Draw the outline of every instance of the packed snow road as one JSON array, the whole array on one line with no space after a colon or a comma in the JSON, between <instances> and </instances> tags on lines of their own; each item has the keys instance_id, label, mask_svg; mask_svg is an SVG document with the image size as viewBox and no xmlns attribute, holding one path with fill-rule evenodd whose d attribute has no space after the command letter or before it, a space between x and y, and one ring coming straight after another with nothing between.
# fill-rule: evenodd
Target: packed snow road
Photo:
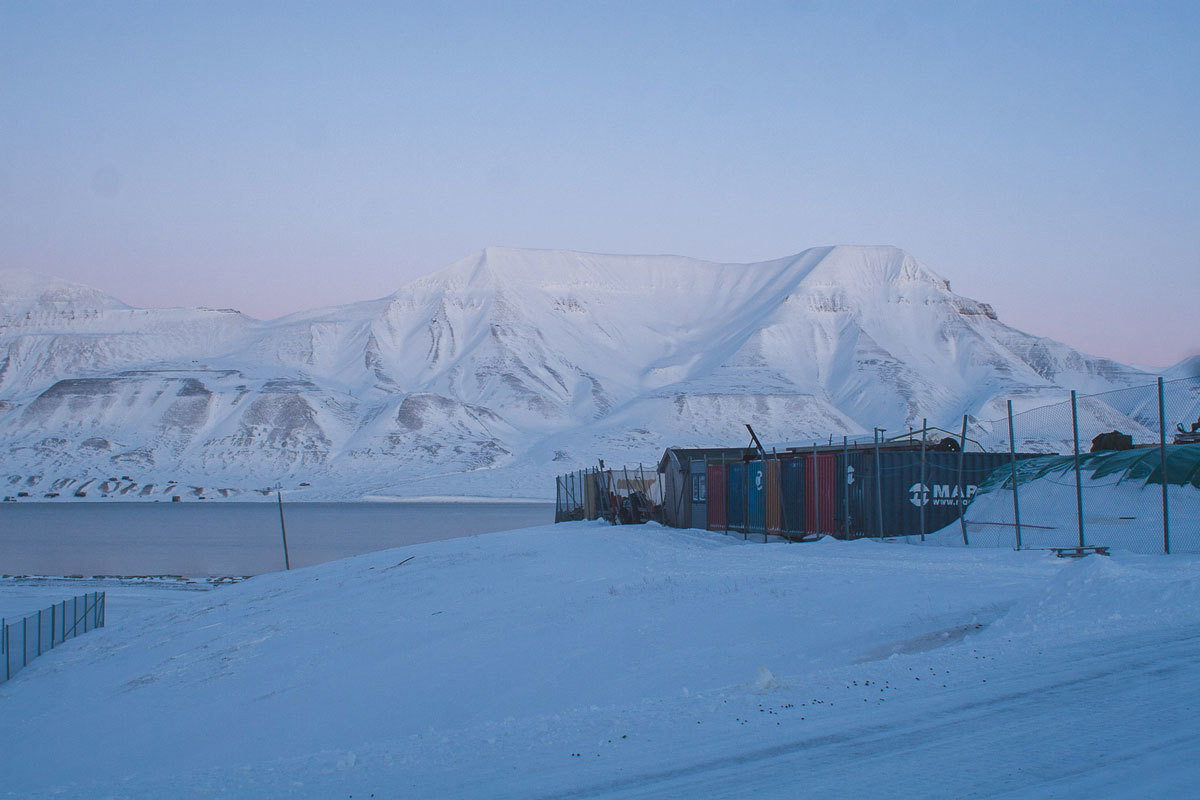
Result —
<instances>
[{"instance_id":1,"label":"packed snow road","mask_svg":"<svg viewBox=\"0 0 1200 800\"><path fill-rule=\"evenodd\" d=\"M1184 795L1200 777L1200 558L1121 554L1066 562L1046 553L932 548L872 542L762 545L706 532L574 523L413 546L250 580L128 615L38 660L0 690L0 793L16 796L451 797L1139 796Z\"/></svg>"}]
</instances>

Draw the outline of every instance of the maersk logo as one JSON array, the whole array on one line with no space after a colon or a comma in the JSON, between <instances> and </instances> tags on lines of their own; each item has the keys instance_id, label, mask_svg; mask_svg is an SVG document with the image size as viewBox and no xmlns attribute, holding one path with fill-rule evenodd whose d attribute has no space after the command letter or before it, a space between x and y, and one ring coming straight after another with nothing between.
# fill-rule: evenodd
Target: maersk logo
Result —
<instances>
[{"instance_id":1,"label":"maersk logo","mask_svg":"<svg viewBox=\"0 0 1200 800\"><path fill-rule=\"evenodd\" d=\"M956 485L941 484L930 487L916 482L909 489L911 503L918 508L924 506L931 502L935 506L942 506L961 505L965 502L969 502L979 488L975 485L967 485L965 493Z\"/></svg>"}]
</instances>

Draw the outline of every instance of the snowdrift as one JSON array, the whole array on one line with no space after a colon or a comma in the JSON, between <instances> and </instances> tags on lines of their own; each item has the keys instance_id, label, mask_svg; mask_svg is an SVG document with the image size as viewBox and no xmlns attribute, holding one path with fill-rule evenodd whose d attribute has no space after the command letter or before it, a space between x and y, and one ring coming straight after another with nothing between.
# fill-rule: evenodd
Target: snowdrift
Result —
<instances>
[{"instance_id":1,"label":"snowdrift","mask_svg":"<svg viewBox=\"0 0 1200 800\"><path fill-rule=\"evenodd\" d=\"M1200 700L1200 562L1129 555L1065 562L1043 553L910 547L873 542L760 545L704 532L573 523L420 545L274 575L109 615L108 626L37 660L0 690L3 788L21 797L319 797L764 796L986 796L1000 793L1129 796L1186 794L1200 776L1194 754L1200 738L1194 707Z\"/></svg>"}]
</instances>

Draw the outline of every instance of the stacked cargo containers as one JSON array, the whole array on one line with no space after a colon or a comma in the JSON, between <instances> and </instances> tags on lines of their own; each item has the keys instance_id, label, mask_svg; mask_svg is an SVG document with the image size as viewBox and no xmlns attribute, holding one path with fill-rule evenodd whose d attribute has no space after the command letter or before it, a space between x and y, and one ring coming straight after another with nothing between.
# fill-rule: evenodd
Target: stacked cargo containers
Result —
<instances>
[{"instance_id":1,"label":"stacked cargo containers","mask_svg":"<svg viewBox=\"0 0 1200 800\"><path fill-rule=\"evenodd\" d=\"M689 496L690 524L695 527L766 535L779 534L789 538L818 533L852 538L932 533L954 522L976 488L995 468L1008 466L1008 453L925 451L923 468L921 448L890 445L876 451L870 447L843 452L840 448L825 447L762 457L745 450L706 451L704 460L679 450L694 477L703 474L704 497Z\"/></svg>"}]
</instances>

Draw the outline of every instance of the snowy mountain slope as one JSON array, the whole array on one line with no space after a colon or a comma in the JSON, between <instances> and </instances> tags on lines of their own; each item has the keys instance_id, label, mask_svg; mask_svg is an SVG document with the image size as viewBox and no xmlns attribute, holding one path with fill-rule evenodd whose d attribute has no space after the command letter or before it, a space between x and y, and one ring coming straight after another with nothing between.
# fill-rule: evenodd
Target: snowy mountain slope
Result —
<instances>
[{"instance_id":1,"label":"snowy mountain slope","mask_svg":"<svg viewBox=\"0 0 1200 800\"><path fill-rule=\"evenodd\" d=\"M389 297L259 322L232 310L134 309L93 289L26 273L0 272L0 447L8 450L8 480L40 495L47 480L68 488L121 471L152 498L177 485L239 490L305 482L312 497L351 497L366 494L546 494L553 474L605 460L653 463L665 445L740 442L747 421L767 440L801 440L954 419L965 413L991 419L1006 396L1030 407L1062 398L1066 389L1094 391L1150 382L1147 373L1006 327L988 305L953 294L945 280L896 247L813 248L791 257L754 264L720 264L673 256L624 256L491 248L405 286Z\"/></svg>"}]
</instances>

